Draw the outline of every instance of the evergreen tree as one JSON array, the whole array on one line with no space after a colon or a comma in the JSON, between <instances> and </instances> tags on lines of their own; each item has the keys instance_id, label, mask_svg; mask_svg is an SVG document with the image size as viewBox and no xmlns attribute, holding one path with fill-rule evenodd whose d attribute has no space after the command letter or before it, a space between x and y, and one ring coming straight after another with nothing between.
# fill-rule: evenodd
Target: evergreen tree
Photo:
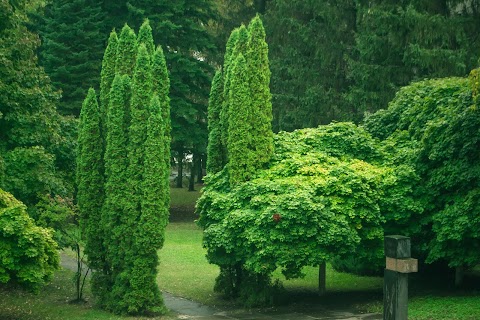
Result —
<instances>
[{"instance_id":1,"label":"evergreen tree","mask_svg":"<svg viewBox=\"0 0 480 320\"><path fill-rule=\"evenodd\" d=\"M115 72L121 75L127 74L132 77L136 61L137 45L136 36L133 30L126 24L125 24L121 31L119 38L117 52L116 57Z\"/></svg>"},{"instance_id":2,"label":"evergreen tree","mask_svg":"<svg viewBox=\"0 0 480 320\"><path fill-rule=\"evenodd\" d=\"M121 312L122 299L128 290L124 287L129 281L123 273L130 261L126 261L127 254L131 251L132 241L131 236L125 236L131 233L130 225L126 225L130 216L135 213L130 211L129 201L130 197L130 190L128 176L128 124L126 116L128 107L128 97L130 89L130 78L126 75L122 76L117 73L114 79L110 93L110 101L107 116L107 131L105 157L105 203L103 207L103 224L108 232L106 242L108 250L108 262L111 266L111 273L108 280L108 286L105 291L95 291L101 305L115 312Z\"/></svg>"},{"instance_id":3,"label":"evergreen tree","mask_svg":"<svg viewBox=\"0 0 480 320\"><path fill-rule=\"evenodd\" d=\"M162 47L158 46L155 51L152 63L153 85L152 91L158 96L160 103L164 128L164 149L163 156L165 164L165 168L166 172L170 172L170 165L171 153L170 149L171 139L171 130L170 107L170 97L169 99L170 83L165 58L163 52ZM170 184L169 175L165 177L164 199L166 208L170 208L170 195L169 188Z\"/></svg>"},{"instance_id":4,"label":"evergreen tree","mask_svg":"<svg viewBox=\"0 0 480 320\"><path fill-rule=\"evenodd\" d=\"M480 42L473 33L478 34L478 24L479 10L478 6L462 3L452 4L447 1L404 1L400 4L389 1L374 1L368 5L360 5L358 9L355 39L355 50L348 55L348 76L353 82L347 96L359 120L365 112L373 112L381 108L386 108L397 90L415 80L452 76L466 76L469 70L476 66Z\"/></svg>"},{"instance_id":5,"label":"evergreen tree","mask_svg":"<svg viewBox=\"0 0 480 320\"><path fill-rule=\"evenodd\" d=\"M114 29L110 34L103 58L102 65L100 81L100 114L102 134L105 139L106 137L106 116L109 105L109 95L112 83L115 76L115 69L116 57L118 46L118 38Z\"/></svg>"},{"instance_id":6,"label":"evergreen tree","mask_svg":"<svg viewBox=\"0 0 480 320\"><path fill-rule=\"evenodd\" d=\"M152 93L152 71L151 60L145 45L141 44L138 50L137 58L132 87L132 93L130 114L131 120L129 130L129 149L128 153L129 161L129 173L130 185L132 189L132 196L136 197L140 197L143 192L141 184L143 177L142 171L145 154L145 149L144 144L146 140L147 133L145 124L147 123L149 115L148 108L151 101ZM140 211L140 201L136 199L134 209Z\"/></svg>"},{"instance_id":7,"label":"evergreen tree","mask_svg":"<svg viewBox=\"0 0 480 320\"><path fill-rule=\"evenodd\" d=\"M190 0L186 2L171 2L147 0L133 0L104 4L104 10L111 13L111 27L117 27L126 21L136 28L140 26L146 17L148 18L153 30L153 36L156 42L162 45L169 68L172 129L173 142L172 149L183 158L186 152L193 152L204 153L206 148L207 134L206 122L209 88L213 74L213 69L211 63L215 53L214 38L207 32L206 27L215 16L213 0Z\"/></svg>"},{"instance_id":8,"label":"evergreen tree","mask_svg":"<svg viewBox=\"0 0 480 320\"><path fill-rule=\"evenodd\" d=\"M226 46L226 51L224 59L224 68L223 72L224 76L224 98L222 108L220 112L220 120L221 134L222 144L227 147L228 139L228 127L229 119L228 121L229 101L230 79L231 67L236 57L234 53L236 47L240 37L240 28L235 28L232 32ZM245 39L245 32L247 32L247 28L243 28L242 31L242 39ZM248 33L247 38L245 41L248 41Z\"/></svg>"},{"instance_id":9,"label":"evergreen tree","mask_svg":"<svg viewBox=\"0 0 480 320\"><path fill-rule=\"evenodd\" d=\"M140 42L137 46L135 32L127 25L123 28L115 55L113 54L116 37L113 32L104 60L103 87L106 91L112 72L112 60L116 59L116 70L109 94L102 94L104 103L108 102L106 117L106 129L100 130L105 137L104 169L105 179L105 197L98 229L99 234L89 235L92 239L103 236L106 249L104 264L99 267L100 272L94 274L94 291L100 306L116 313L143 314L164 313L165 309L161 295L156 283L156 268L158 264L157 250L163 246L164 230L168 220L169 187L168 183L169 171L169 157L165 157L165 149L169 149L170 138L168 129L169 101L168 97L169 83L165 60L162 50L159 46L153 55L149 53L145 42L149 42L151 29L146 21L139 33ZM132 57L136 58L132 81L129 75L131 71L127 66ZM85 175L88 168L81 165L79 176ZM85 140L80 139L80 149L85 148ZM101 144L97 154L101 159L103 150ZM136 48L137 52L132 55L132 48ZM86 105L85 113L89 110Z\"/></svg>"},{"instance_id":10,"label":"evergreen tree","mask_svg":"<svg viewBox=\"0 0 480 320\"><path fill-rule=\"evenodd\" d=\"M102 209L104 198L103 158L102 160L103 146L100 127L100 119L99 108L94 88L90 88L84 102L81 110L78 134L77 173L76 177L77 181L77 201L79 209L83 234L86 240L85 247L85 252L88 256L89 266L96 271L92 276L93 288L100 295L105 294L108 289L106 282L106 277L109 271L106 262L105 233L102 227Z\"/></svg>"},{"instance_id":11,"label":"evergreen tree","mask_svg":"<svg viewBox=\"0 0 480 320\"><path fill-rule=\"evenodd\" d=\"M252 136L251 109L252 103L249 82L249 75L246 60L241 52L233 63L231 71L231 80L229 93L230 109L229 116L228 147L228 165L230 177L230 184L233 185L249 180L255 174L257 157L255 153Z\"/></svg>"},{"instance_id":12,"label":"evergreen tree","mask_svg":"<svg viewBox=\"0 0 480 320\"><path fill-rule=\"evenodd\" d=\"M221 138L220 116L223 100L223 76L221 72L217 71L212 81L208 110L208 122L209 136L207 150L207 173L212 174L221 171L226 163L226 158L225 149L222 143Z\"/></svg>"},{"instance_id":13,"label":"evergreen tree","mask_svg":"<svg viewBox=\"0 0 480 320\"><path fill-rule=\"evenodd\" d=\"M145 143L145 156L142 186L143 194L141 205L141 214L138 220L141 227L137 227L135 231L135 258L130 279L131 290L127 294L126 300L131 299L129 305L129 312L151 311L164 313L165 309L159 288L156 283L158 259L157 250L163 246L164 240L164 231L168 221L168 209L165 205L165 185L164 181L168 176L163 158L164 146L164 127L159 97L155 95L150 105L147 127L147 137Z\"/></svg>"},{"instance_id":14,"label":"evergreen tree","mask_svg":"<svg viewBox=\"0 0 480 320\"><path fill-rule=\"evenodd\" d=\"M250 37L248 41L246 53L246 59L249 71L249 79L250 91L252 104L251 108L250 121L252 124L252 136L255 137L253 143L255 147L257 156L256 160L259 167L271 160L273 153L272 111L270 87L270 77L271 73L269 68L268 51L268 46L265 40L265 31L261 19L257 15L250 23L248 28Z\"/></svg>"},{"instance_id":15,"label":"evergreen tree","mask_svg":"<svg viewBox=\"0 0 480 320\"><path fill-rule=\"evenodd\" d=\"M263 18L269 43L269 57L272 74L271 79L271 90L273 97L274 131L291 130L307 127L316 127L321 124L327 124L334 120L353 120L352 109L346 99L346 94L351 83L347 77L348 65L345 57L350 54L355 45L354 35L357 17L357 6L361 5L355 0L338 1L334 0L314 1L290 0L269 1L266 13Z\"/></svg>"},{"instance_id":16,"label":"evergreen tree","mask_svg":"<svg viewBox=\"0 0 480 320\"><path fill-rule=\"evenodd\" d=\"M152 29L148 20L147 18L141 26L138 33L137 40L138 45L143 44L146 46L147 51L150 56L153 56L155 49L155 47L152 33Z\"/></svg>"},{"instance_id":17,"label":"evergreen tree","mask_svg":"<svg viewBox=\"0 0 480 320\"><path fill-rule=\"evenodd\" d=\"M40 27L42 40L42 45L40 49L40 62L44 67L46 72L50 77L55 88L63 91L59 109L64 114L78 115L84 98L89 87L97 86L101 63L104 39L103 31L104 27L103 22L104 17L101 8L101 2L88 0L75 0L71 1L54 1L46 7L44 21Z\"/></svg>"}]
</instances>

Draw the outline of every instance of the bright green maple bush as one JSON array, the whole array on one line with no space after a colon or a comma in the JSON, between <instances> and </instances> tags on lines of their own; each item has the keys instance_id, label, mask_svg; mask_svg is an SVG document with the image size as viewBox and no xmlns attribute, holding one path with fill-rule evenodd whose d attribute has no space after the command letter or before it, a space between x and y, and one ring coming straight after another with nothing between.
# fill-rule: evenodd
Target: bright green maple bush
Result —
<instances>
[{"instance_id":1,"label":"bright green maple bush","mask_svg":"<svg viewBox=\"0 0 480 320\"><path fill-rule=\"evenodd\" d=\"M52 277L54 272L58 268L59 259L56 242L53 239L52 231L35 225L33 219L27 214L25 205L16 199L11 194L0 189L0 283L18 283L26 288L37 292L41 286Z\"/></svg>"},{"instance_id":2,"label":"bright green maple bush","mask_svg":"<svg viewBox=\"0 0 480 320\"><path fill-rule=\"evenodd\" d=\"M404 183L415 179L414 171L406 166L395 166L392 154L388 152L388 143L381 144L362 129L350 123L337 123L315 129L304 129L289 133L283 132L275 136L275 153L267 169L259 170L254 178L232 188L229 183L228 168L208 177L206 187L196 206L200 216L199 224L204 228L204 243L209 261L220 266L223 271L217 280L217 288L229 295L250 298L250 303L268 303L268 290L262 290L262 285L269 287L272 272L279 267L287 278L301 277L303 266L316 266L325 261L354 257L374 270L383 266L383 227L389 214L389 208L383 207L394 199L397 204L415 202L410 197L410 190ZM249 277L256 277L253 282L238 280L239 269Z\"/></svg>"}]
</instances>

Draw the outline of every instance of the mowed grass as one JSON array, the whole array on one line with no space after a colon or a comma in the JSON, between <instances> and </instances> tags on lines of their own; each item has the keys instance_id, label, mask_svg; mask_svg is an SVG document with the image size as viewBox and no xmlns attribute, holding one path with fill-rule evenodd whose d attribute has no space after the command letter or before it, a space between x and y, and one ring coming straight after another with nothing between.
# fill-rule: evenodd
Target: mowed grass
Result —
<instances>
[{"instance_id":1,"label":"mowed grass","mask_svg":"<svg viewBox=\"0 0 480 320\"><path fill-rule=\"evenodd\" d=\"M40 293L35 294L19 289L15 289L0 287L0 319L5 320L63 320L67 319L72 320L111 320L128 319L132 320L141 319L156 319L169 320L176 318L172 315L168 315L161 317L152 318L138 317L124 317L115 315L95 308L91 302L76 304L71 303L75 296L75 291L73 281L73 272L69 270L60 270L55 273L54 280L43 288ZM88 284L85 292L85 296L88 300L92 299Z\"/></svg>"},{"instance_id":2,"label":"mowed grass","mask_svg":"<svg viewBox=\"0 0 480 320\"><path fill-rule=\"evenodd\" d=\"M219 295L213 292L213 286L220 269L215 265L209 264L205 256L206 251L202 246L202 230L192 222L176 222L168 224L164 248L159 252L160 258L158 281L161 289L176 295L201 302L208 305L221 306L233 306L232 301L226 301ZM362 277L336 272L328 265L327 270L327 291L332 293L353 292L381 292L383 278L375 277ZM301 299L305 299L305 295L313 297L318 300L318 267L309 267L304 269L305 277L300 279L286 280L280 272L275 273L274 278L281 280L285 289L284 295L290 294Z\"/></svg>"}]
</instances>

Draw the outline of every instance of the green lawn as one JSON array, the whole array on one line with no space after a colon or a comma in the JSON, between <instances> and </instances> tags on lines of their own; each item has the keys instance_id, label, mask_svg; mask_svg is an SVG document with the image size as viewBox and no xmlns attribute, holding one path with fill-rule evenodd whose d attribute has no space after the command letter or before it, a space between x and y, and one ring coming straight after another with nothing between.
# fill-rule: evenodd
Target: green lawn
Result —
<instances>
[{"instance_id":1,"label":"green lawn","mask_svg":"<svg viewBox=\"0 0 480 320\"><path fill-rule=\"evenodd\" d=\"M168 224L166 241L164 247L160 252L160 263L158 281L162 290L210 305L223 306L232 306L231 302L223 300L220 296L213 292L213 285L219 270L217 266L209 264L205 257L205 249L201 246L202 230L193 223L185 222L178 222ZM365 292L382 292L382 278L374 277L359 277L348 274L335 272L328 266L327 271L327 291L338 294L344 292L360 292L361 296ZM298 298L304 300L308 295L317 300L318 276L318 268L312 267L304 269L306 275L304 279L285 280L279 271L274 276L281 280L286 290L285 295L289 293Z\"/></svg>"}]
</instances>

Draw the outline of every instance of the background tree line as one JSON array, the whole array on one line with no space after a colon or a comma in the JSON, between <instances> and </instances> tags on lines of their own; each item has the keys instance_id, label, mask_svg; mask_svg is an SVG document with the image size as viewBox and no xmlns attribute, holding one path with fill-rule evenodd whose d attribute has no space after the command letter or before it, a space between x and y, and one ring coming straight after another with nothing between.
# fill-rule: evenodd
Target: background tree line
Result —
<instances>
[{"instance_id":1,"label":"background tree line","mask_svg":"<svg viewBox=\"0 0 480 320\"><path fill-rule=\"evenodd\" d=\"M451 76L463 76L476 66L480 42L478 37L480 5L476 0L436 1L432 0L376 1L344 0L340 1L226 0L213 2L208 0L193 0L176 3L140 0L125 2L76 0L51 2L35 25L43 41L40 50L40 61L51 78L55 88L63 91L59 109L62 113L78 115L81 102L89 86L98 86L98 73L103 49L112 28L120 29L125 22L137 29L145 17L150 19L155 41L164 47L171 80L173 155L181 159L185 152L197 154L196 160L205 153L207 136L206 108L210 83L214 69L222 65L224 45L233 28L252 19L256 13L262 14L267 33L272 76L271 80L274 131L311 127L329 123L333 120L361 121L364 115L385 107L398 89L414 80Z\"/></svg>"}]
</instances>

